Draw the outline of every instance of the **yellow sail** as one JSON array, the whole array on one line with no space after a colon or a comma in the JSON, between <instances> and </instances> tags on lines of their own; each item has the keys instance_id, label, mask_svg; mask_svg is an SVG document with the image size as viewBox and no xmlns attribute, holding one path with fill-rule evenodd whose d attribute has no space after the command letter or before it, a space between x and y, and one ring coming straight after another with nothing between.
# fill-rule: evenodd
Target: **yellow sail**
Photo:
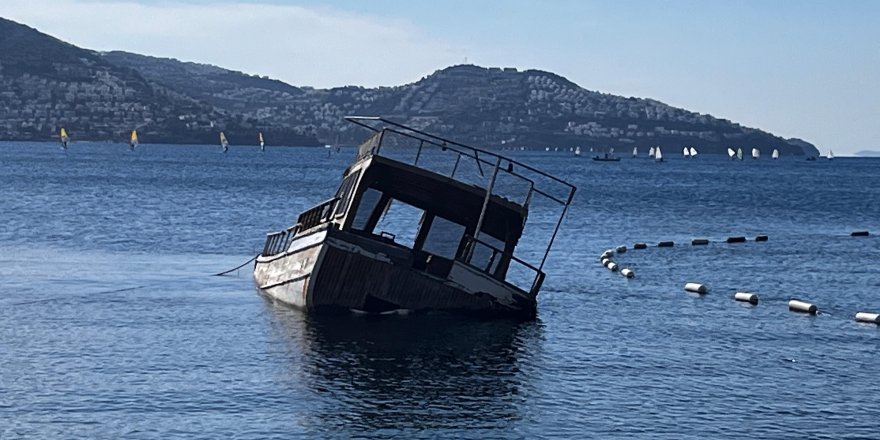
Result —
<instances>
[{"instance_id":1,"label":"yellow sail","mask_svg":"<svg viewBox=\"0 0 880 440\"><path fill-rule=\"evenodd\" d=\"M136 130L132 130L131 134L130 141L132 144L136 144L138 141Z\"/></svg>"},{"instance_id":2,"label":"yellow sail","mask_svg":"<svg viewBox=\"0 0 880 440\"><path fill-rule=\"evenodd\" d=\"M220 132L220 141L222 145L226 146L228 143L227 139L224 133L222 132Z\"/></svg>"},{"instance_id":3,"label":"yellow sail","mask_svg":"<svg viewBox=\"0 0 880 440\"><path fill-rule=\"evenodd\" d=\"M68 135L65 129L62 127L60 130L60 137L62 142L66 142L69 140Z\"/></svg>"}]
</instances>

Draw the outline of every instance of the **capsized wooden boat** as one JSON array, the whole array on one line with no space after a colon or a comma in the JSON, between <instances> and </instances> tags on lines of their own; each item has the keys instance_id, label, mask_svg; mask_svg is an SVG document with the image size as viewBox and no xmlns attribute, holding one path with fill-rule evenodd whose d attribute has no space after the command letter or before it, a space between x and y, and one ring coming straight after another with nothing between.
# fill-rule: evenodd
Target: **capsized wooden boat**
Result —
<instances>
[{"instance_id":1,"label":"capsized wooden boat","mask_svg":"<svg viewBox=\"0 0 880 440\"><path fill-rule=\"evenodd\" d=\"M335 196L301 213L291 228L268 234L262 253L255 259L254 278L261 292L273 299L309 312L350 311L371 313L444 311L535 318L538 293L545 278L543 267L576 188L565 181L504 156L449 140L379 117L346 116L347 120L373 132L359 148L354 162L347 168ZM541 207L556 206L556 222L541 244L543 250L526 259L515 252L528 223L530 206L539 198Z\"/></svg>"}]
</instances>

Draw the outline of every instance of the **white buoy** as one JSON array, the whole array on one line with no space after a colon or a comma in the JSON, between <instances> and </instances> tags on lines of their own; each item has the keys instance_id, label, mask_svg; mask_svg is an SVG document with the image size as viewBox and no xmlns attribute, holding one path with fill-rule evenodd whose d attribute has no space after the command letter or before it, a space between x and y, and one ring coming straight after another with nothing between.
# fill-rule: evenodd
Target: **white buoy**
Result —
<instances>
[{"instance_id":1,"label":"white buoy","mask_svg":"<svg viewBox=\"0 0 880 440\"><path fill-rule=\"evenodd\" d=\"M625 268L620 271L621 275L622 275L627 278L632 278L635 276L634 271L628 268Z\"/></svg>"},{"instance_id":2,"label":"white buoy","mask_svg":"<svg viewBox=\"0 0 880 440\"><path fill-rule=\"evenodd\" d=\"M607 269L613 272L616 272L618 269L618 264L612 261L609 261L605 266Z\"/></svg>"},{"instance_id":3,"label":"white buoy","mask_svg":"<svg viewBox=\"0 0 880 440\"><path fill-rule=\"evenodd\" d=\"M697 283L686 283L684 287L685 290L691 292L702 294L706 294L709 292L709 288L707 286Z\"/></svg>"},{"instance_id":4,"label":"white buoy","mask_svg":"<svg viewBox=\"0 0 880 440\"><path fill-rule=\"evenodd\" d=\"M604 258L599 262L603 265L601 266L607 266L608 263L614 261L609 258Z\"/></svg>"},{"instance_id":5,"label":"white buoy","mask_svg":"<svg viewBox=\"0 0 880 440\"><path fill-rule=\"evenodd\" d=\"M872 323L876 324L880 324L880 314L876 313L866 312L858 312L855 316L855 320L859 322Z\"/></svg>"},{"instance_id":6,"label":"white buoy","mask_svg":"<svg viewBox=\"0 0 880 440\"><path fill-rule=\"evenodd\" d=\"M745 292L736 292L734 297L736 301L749 302L750 304L757 305L760 300L756 294Z\"/></svg>"},{"instance_id":7,"label":"white buoy","mask_svg":"<svg viewBox=\"0 0 880 440\"><path fill-rule=\"evenodd\" d=\"M803 301L793 299L788 302L790 312L793 311L804 313L814 314L818 313L818 309L816 305Z\"/></svg>"},{"instance_id":8,"label":"white buoy","mask_svg":"<svg viewBox=\"0 0 880 440\"><path fill-rule=\"evenodd\" d=\"M627 251L627 247L625 245L621 245L617 247L616 247L615 251L619 254L625 253Z\"/></svg>"},{"instance_id":9,"label":"white buoy","mask_svg":"<svg viewBox=\"0 0 880 440\"><path fill-rule=\"evenodd\" d=\"M602 259L610 258L613 256L613 252L609 250L607 250L603 252L600 257L600 261Z\"/></svg>"}]
</instances>

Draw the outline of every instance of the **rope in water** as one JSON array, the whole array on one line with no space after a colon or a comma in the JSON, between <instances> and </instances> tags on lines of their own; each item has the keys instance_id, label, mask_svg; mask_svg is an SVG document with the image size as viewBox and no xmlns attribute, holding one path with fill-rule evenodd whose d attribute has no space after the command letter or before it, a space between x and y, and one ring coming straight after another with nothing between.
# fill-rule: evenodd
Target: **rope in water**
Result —
<instances>
[{"instance_id":1,"label":"rope in water","mask_svg":"<svg viewBox=\"0 0 880 440\"><path fill-rule=\"evenodd\" d=\"M212 276L223 276L235 271L254 261L259 255L260 254L258 254L253 257L247 261L236 267L223 272L217 273Z\"/></svg>"}]
</instances>

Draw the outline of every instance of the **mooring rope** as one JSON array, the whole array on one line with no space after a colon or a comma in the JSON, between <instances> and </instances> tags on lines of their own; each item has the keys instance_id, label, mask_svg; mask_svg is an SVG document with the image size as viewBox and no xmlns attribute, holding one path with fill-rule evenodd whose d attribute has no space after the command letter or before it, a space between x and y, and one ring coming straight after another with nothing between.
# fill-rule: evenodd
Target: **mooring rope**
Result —
<instances>
[{"instance_id":1,"label":"mooring rope","mask_svg":"<svg viewBox=\"0 0 880 440\"><path fill-rule=\"evenodd\" d=\"M212 276L223 276L235 271L254 261L260 254L258 254L253 257L247 261L236 267L223 272L217 273Z\"/></svg>"}]
</instances>

